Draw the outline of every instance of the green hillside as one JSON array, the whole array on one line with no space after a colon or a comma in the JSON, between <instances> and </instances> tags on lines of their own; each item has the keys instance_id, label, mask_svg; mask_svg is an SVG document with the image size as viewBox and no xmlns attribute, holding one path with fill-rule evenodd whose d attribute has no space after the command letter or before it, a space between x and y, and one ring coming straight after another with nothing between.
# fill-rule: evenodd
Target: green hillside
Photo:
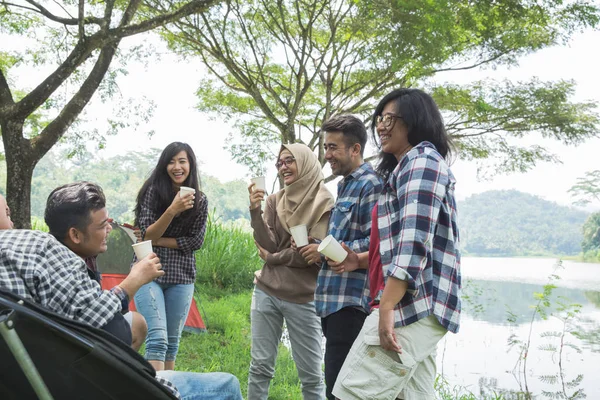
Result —
<instances>
[{"instance_id":1,"label":"green hillside","mask_svg":"<svg viewBox=\"0 0 600 400\"><path fill-rule=\"evenodd\" d=\"M464 255L510 256L575 255L581 252L582 226L588 216L585 212L544 200L536 196L513 190L490 191L474 195L458 203L459 221L461 232L461 247Z\"/></svg>"}]
</instances>

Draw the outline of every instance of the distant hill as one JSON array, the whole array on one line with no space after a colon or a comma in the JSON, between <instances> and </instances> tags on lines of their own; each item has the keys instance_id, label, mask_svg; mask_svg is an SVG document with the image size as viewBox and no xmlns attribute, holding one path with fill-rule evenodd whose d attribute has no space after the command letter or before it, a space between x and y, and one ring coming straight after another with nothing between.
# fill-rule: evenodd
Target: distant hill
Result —
<instances>
[{"instance_id":1,"label":"distant hill","mask_svg":"<svg viewBox=\"0 0 600 400\"><path fill-rule=\"evenodd\" d=\"M459 224L461 235L461 247L465 255L510 256L576 255L581 252L582 226L589 213L572 208L559 205L536 196L513 190L489 191L475 195L458 202Z\"/></svg>"}]
</instances>

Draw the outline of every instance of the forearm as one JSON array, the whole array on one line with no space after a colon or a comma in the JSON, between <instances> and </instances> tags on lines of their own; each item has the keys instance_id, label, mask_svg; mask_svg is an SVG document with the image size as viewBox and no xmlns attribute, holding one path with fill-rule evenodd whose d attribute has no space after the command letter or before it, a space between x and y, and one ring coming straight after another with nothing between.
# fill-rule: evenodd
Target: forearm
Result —
<instances>
[{"instance_id":1,"label":"forearm","mask_svg":"<svg viewBox=\"0 0 600 400\"><path fill-rule=\"evenodd\" d=\"M163 247L168 248L175 249L179 249L179 246L176 238L165 237L161 237L157 239L152 241L153 246Z\"/></svg>"},{"instance_id":2,"label":"forearm","mask_svg":"<svg viewBox=\"0 0 600 400\"><path fill-rule=\"evenodd\" d=\"M408 282L406 281L400 280L390 276L387 280L385 286L383 293L380 300L379 309L385 311L389 310L393 310L405 295L408 287Z\"/></svg>"},{"instance_id":3,"label":"forearm","mask_svg":"<svg viewBox=\"0 0 600 400\"><path fill-rule=\"evenodd\" d=\"M168 208L161 216L157 221L152 224L147 228L145 233L144 240L150 240L154 241L162 237L162 236L172 221L175 216L173 212Z\"/></svg>"},{"instance_id":4,"label":"forearm","mask_svg":"<svg viewBox=\"0 0 600 400\"><path fill-rule=\"evenodd\" d=\"M266 221L267 220L267 216L262 215L260 208L251 210L251 226L253 229L253 236L257 243L266 250L271 253L276 252L277 246L271 233Z\"/></svg>"},{"instance_id":5,"label":"forearm","mask_svg":"<svg viewBox=\"0 0 600 400\"><path fill-rule=\"evenodd\" d=\"M293 268L305 268L309 266L309 265L301 255L296 251L290 248L288 248L276 253L269 253L266 260L270 265L277 266L281 265Z\"/></svg>"},{"instance_id":6,"label":"forearm","mask_svg":"<svg viewBox=\"0 0 600 400\"><path fill-rule=\"evenodd\" d=\"M128 275L118 286L119 286L126 292L130 299L132 299L133 298L135 294L144 283Z\"/></svg>"},{"instance_id":7,"label":"forearm","mask_svg":"<svg viewBox=\"0 0 600 400\"><path fill-rule=\"evenodd\" d=\"M359 264L357 269L361 269L368 270L369 268L369 252L367 251L365 252L359 253L357 254L358 258Z\"/></svg>"}]
</instances>

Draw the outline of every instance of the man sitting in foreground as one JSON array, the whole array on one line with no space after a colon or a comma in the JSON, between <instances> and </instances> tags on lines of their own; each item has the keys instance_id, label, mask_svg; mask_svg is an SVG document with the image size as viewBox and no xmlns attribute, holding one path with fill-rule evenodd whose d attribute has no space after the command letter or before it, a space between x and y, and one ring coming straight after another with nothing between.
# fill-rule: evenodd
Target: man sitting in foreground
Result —
<instances>
[{"instance_id":1,"label":"man sitting in foreground","mask_svg":"<svg viewBox=\"0 0 600 400\"><path fill-rule=\"evenodd\" d=\"M126 279L118 286L109 291L102 291L98 283L89 276L85 262L51 235L43 232L27 230L13 230L7 208L0 205L0 230L0 247L0 287L38 304L62 316L94 326L118 335L123 329L110 330L115 327L129 329L121 314L123 310L127 310L129 299L144 284L164 274L159 260L155 254L151 254L134 265ZM177 396L181 396L188 400L242 400L238 379L229 373L196 373L173 371L157 372L157 379Z\"/></svg>"},{"instance_id":2,"label":"man sitting in foreground","mask_svg":"<svg viewBox=\"0 0 600 400\"><path fill-rule=\"evenodd\" d=\"M49 228L49 232L59 241L84 260L88 269L88 275L99 283L101 279L96 263L96 259L99 254L107 251L107 238L112 229L105 204L106 200L102 190L98 185L90 182L77 182L58 187L51 192L47 200L45 212L45 221ZM147 325L143 316L137 312L131 311L124 314L125 319L131 327L132 339L132 348L137 352L145 340L147 332Z\"/></svg>"}]
</instances>

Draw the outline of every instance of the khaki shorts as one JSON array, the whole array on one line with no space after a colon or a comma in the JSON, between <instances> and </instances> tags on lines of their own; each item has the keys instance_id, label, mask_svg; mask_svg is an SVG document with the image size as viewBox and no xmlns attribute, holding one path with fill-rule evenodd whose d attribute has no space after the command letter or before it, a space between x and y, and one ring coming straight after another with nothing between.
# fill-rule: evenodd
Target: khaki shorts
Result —
<instances>
[{"instance_id":1,"label":"khaki shorts","mask_svg":"<svg viewBox=\"0 0 600 400\"><path fill-rule=\"evenodd\" d=\"M436 373L436 351L438 343L447 331L433 315L427 317L407 326L395 329L396 336L402 349L402 354L384 350L380 347L378 329L380 311L376 309L368 316L362 329L351 349L338 376L332 393L340 400L393 400L397 398L408 400L422 400L435 399L434 384Z\"/></svg>"}]
</instances>

